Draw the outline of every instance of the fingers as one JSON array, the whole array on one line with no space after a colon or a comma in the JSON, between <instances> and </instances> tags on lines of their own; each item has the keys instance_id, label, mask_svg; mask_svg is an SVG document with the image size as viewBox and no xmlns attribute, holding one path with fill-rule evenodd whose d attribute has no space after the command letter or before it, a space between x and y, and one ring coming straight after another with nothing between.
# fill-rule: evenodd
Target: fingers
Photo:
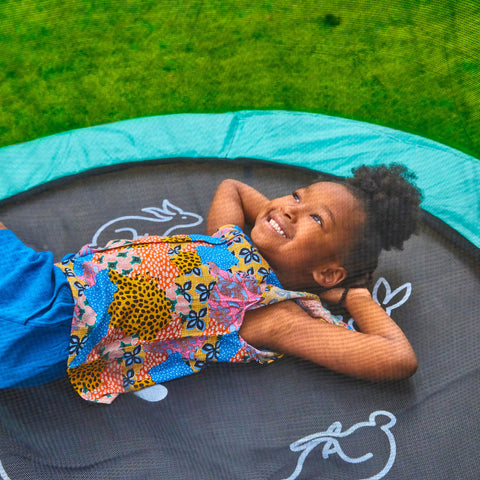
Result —
<instances>
[{"instance_id":1,"label":"fingers","mask_svg":"<svg viewBox=\"0 0 480 480\"><path fill-rule=\"evenodd\" d=\"M335 304L339 302L347 290L347 289L339 287L340 288L334 288L323 292L319 295L321 299L331 304Z\"/></svg>"}]
</instances>

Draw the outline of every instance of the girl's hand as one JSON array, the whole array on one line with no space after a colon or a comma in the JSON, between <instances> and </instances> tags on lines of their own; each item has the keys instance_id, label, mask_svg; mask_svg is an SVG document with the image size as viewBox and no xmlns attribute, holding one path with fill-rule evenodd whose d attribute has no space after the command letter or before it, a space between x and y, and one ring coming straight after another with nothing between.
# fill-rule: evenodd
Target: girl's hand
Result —
<instances>
[{"instance_id":1,"label":"girl's hand","mask_svg":"<svg viewBox=\"0 0 480 480\"><path fill-rule=\"evenodd\" d=\"M221 227L227 224L234 224L243 229L246 224L251 224L255 221L256 217L268 200L264 195L248 185L232 179L227 179L222 182L217 189L210 208L207 221L207 234L211 235Z\"/></svg>"},{"instance_id":2,"label":"girl's hand","mask_svg":"<svg viewBox=\"0 0 480 480\"><path fill-rule=\"evenodd\" d=\"M341 298L345 291L345 288L338 287L340 288L335 288L328 290L325 291L320 294L319 295L320 299L325 301L330 304L337 304L341 299Z\"/></svg>"}]
</instances>

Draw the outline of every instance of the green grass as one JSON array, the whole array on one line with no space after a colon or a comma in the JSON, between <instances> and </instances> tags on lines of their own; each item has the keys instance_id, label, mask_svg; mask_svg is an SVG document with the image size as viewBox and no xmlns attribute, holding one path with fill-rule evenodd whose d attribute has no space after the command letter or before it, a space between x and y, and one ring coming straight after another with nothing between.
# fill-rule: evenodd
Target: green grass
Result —
<instances>
[{"instance_id":1,"label":"green grass","mask_svg":"<svg viewBox=\"0 0 480 480\"><path fill-rule=\"evenodd\" d=\"M480 4L475 0L297 0L179 0L175 2L160 0L87 1L83 0L0 0L0 146L16 143L65 130L142 116L186 112L221 112L245 109L280 109L316 112L368 121L419 134L452 146L480 158Z\"/></svg>"}]
</instances>

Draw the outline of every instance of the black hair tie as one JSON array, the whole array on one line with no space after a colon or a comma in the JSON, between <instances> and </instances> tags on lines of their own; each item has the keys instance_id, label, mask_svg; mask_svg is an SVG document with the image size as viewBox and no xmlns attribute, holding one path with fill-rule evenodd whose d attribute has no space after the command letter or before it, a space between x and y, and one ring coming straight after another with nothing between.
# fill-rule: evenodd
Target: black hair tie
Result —
<instances>
[{"instance_id":1,"label":"black hair tie","mask_svg":"<svg viewBox=\"0 0 480 480\"><path fill-rule=\"evenodd\" d=\"M333 306L336 307L342 307L345 300L349 291L349 287L345 287L341 297L338 302L334 303Z\"/></svg>"}]
</instances>

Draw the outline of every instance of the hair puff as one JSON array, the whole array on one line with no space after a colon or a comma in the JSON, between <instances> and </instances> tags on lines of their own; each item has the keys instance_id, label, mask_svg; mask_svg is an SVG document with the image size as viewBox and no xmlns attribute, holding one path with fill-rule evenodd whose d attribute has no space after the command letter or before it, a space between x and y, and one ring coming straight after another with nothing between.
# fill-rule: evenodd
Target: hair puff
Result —
<instances>
[{"instance_id":1,"label":"hair puff","mask_svg":"<svg viewBox=\"0 0 480 480\"><path fill-rule=\"evenodd\" d=\"M404 166L399 164L393 164L389 166L383 165L371 167L363 166L353 170L353 177L347 178L344 185L351 191L360 202L366 214L365 224L359 232L346 262L346 266L349 276L356 276L373 271L376 267L381 250L402 249L405 241L416 231L420 216L420 204L423 197L415 184L416 176Z\"/></svg>"}]
</instances>

